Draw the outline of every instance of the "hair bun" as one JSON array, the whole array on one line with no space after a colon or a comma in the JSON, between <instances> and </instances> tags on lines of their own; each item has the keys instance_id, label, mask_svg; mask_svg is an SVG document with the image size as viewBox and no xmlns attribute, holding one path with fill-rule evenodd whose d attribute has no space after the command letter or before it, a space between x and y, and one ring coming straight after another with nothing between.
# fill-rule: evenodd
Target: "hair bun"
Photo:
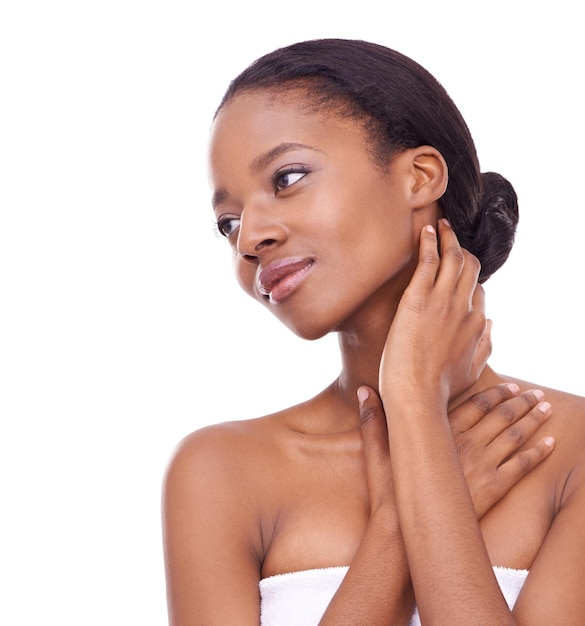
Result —
<instances>
[{"instance_id":1,"label":"hair bun","mask_svg":"<svg viewBox=\"0 0 585 626\"><path fill-rule=\"evenodd\" d=\"M481 173L481 194L479 204L479 209L473 230L474 234L470 249L480 260L482 267L479 280L483 282L502 266L508 257L514 243L516 230L519 218L518 201L516 193L510 182L499 174L492 172Z\"/></svg>"}]
</instances>

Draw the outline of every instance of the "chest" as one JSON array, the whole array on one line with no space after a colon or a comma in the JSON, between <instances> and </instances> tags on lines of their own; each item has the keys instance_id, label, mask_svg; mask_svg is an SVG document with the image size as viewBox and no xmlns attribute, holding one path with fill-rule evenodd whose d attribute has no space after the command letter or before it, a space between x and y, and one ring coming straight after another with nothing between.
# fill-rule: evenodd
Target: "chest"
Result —
<instances>
[{"instance_id":1,"label":"chest","mask_svg":"<svg viewBox=\"0 0 585 626\"><path fill-rule=\"evenodd\" d=\"M266 577L281 573L349 565L358 549L368 523L369 508L365 470L360 457L346 459L321 457L296 469L284 466L279 474L279 485L269 504L274 508L263 561L262 576ZM554 515L554 509L547 482L535 472L534 476L529 477L515 487L480 520L480 526L492 564L517 569L530 569L531 564L546 535Z\"/></svg>"}]
</instances>

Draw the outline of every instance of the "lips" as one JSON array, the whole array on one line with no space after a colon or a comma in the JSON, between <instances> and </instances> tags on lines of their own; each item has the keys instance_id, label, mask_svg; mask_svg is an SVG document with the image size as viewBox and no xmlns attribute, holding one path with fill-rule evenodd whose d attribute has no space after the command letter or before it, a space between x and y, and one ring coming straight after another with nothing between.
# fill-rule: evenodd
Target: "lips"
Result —
<instances>
[{"instance_id":1,"label":"lips","mask_svg":"<svg viewBox=\"0 0 585 626\"><path fill-rule=\"evenodd\" d=\"M314 262L312 258L292 258L282 259L272 262L264 269L260 273L257 280L258 288L261 294L269 297L272 302L279 302L292 294L304 279L312 267Z\"/></svg>"}]
</instances>

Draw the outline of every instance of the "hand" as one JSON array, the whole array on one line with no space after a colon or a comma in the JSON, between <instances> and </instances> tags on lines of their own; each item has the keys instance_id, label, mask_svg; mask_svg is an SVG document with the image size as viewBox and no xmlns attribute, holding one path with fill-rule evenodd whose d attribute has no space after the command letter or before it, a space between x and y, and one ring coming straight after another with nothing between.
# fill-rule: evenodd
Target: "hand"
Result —
<instances>
[{"instance_id":1,"label":"hand","mask_svg":"<svg viewBox=\"0 0 585 626\"><path fill-rule=\"evenodd\" d=\"M554 439L547 437L542 439L533 446L520 450L523 445L551 414L551 404L542 401L543 395L538 389L518 395L517 384L502 384L477 393L450 412L449 420L454 440L478 520L518 482L548 457L554 448ZM368 387L361 387L358 391L360 406L361 431L364 448L369 501L372 514L395 507L386 418L381 401L375 391Z\"/></svg>"},{"instance_id":2,"label":"hand","mask_svg":"<svg viewBox=\"0 0 585 626\"><path fill-rule=\"evenodd\" d=\"M533 390L520 394L517 384L499 384L476 394L448 413L454 441L476 512L478 520L507 493L515 484L548 457L554 447L554 440L550 437L545 437L529 448L522 449L523 445L551 415L551 404L543 401L544 395L541 390Z\"/></svg>"},{"instance_id":3,"label":"hand","mask_svg":"<svg viewBox=\"0 0 585 626\"><path fill-rule=\"evenodd\" d=\"M389 447L387 423L382 404L379 397L375 391L369 387L363 386L358 389L361 430L365 460L368 496L371 516L379 512L394 511L395 505L393 483Z\"/></svg>"},{"instance_id":4,"label":"hand","mask_svg":"<svg viewBox=\"0 0 585 626\"><path fill-rule=\"evenodd\" d=\"M484 314L484 292L478 281L480 263L474 256L461 248L455 234L446 221L440 219L439 226L441 255L439 251L436 231L428 225L421 233L419 262L409 285L404 293L389 332L382 358L380 373L380 392L385 404L389 395L399 393L408 401L429 399L434 406L446 407L449 400L475 383L484 367L491 351L490 326Z\"/></svg>"}]
</instances>

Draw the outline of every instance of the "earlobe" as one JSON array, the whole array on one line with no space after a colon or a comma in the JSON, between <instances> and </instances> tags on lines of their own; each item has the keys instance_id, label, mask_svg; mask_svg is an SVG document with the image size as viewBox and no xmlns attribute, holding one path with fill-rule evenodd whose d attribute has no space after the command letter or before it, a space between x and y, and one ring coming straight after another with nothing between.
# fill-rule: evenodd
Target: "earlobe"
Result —
<instances>
[{"instance_id":1,"label":"earlobe","mask_svg":"<svg viewBox=\"0 0 585 626\"><path fill-rule=\"evenodd\" d=\"M411 159L411 170L413 183L411 189L414 208L421 208L430 204L438 200L444 194L447 187L448 179L448 169L446 161L440 152L436 149L430 146L420 146L412 150Z\"/></svg>"}]
</instances>

